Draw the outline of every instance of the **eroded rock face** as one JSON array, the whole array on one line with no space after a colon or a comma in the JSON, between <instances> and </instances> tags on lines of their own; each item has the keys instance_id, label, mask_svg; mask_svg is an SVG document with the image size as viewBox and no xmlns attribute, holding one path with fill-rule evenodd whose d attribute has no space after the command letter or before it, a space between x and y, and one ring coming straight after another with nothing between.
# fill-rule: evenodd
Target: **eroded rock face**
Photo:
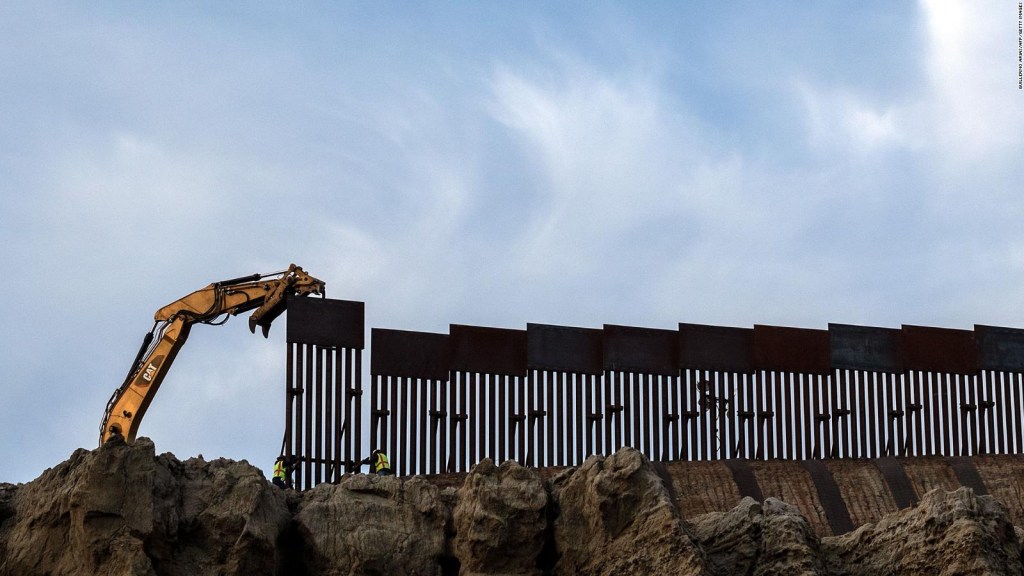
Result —
<instances>
[{"instance_id":1,"label":"eroded rock face","mask_svg":"<svg viewBox=\"0 0 1024 576\"><path fill-rule=\"evenodd\" d=\"M20 487L12 499L13 514L0 529L5 554L0 559L0 576L115 574L149 575L216 573L233 574L273 573L277 535L290 518L283 496L271 490L259 470L247 464L220 460L209 463L195 459L182 463L167 455L155 458L153 443L144 438L131 445L113 441L94 451L77 450L69 460L43 474L38 480Z\"/></svg>"},{"instance_id":2,"label":"eroded rock face","mask_svg":"<svg viewBox=\"0 0 1024 576\"><path fill-rule=\"evenodd\" d=\"M39 479L20 488L14 498L14 516L4 530L6 553L0 567L0 575L117 573L146 575L155 573L145 552L143 538L153 531L152 497L155 468L151 443L140 442L132 447L111 444L93 452L78 450L67 461L43 474Z\"/></svg>"},{"instance_id":3,"label":"eroded rock face","mask_svg":"<svg viewBox=\"0 0 1024 576\"><path fill-rule=\"evenodd\" d=\"M322 484L305 494L295 517L295 527L305 546L304 562L309 573L327 576L358 575L442 575L441 567L446 555L446 526L450 519L450 512L440 499L437 488L420 478L402 480L393 476L355 475L346 477L337 485Z\"/></svg>"},{"instance_id":4,"label":"eroded rock face","mask_svg":"<svg viewBox=\"0 0 1024 576\"><path fill-rule=\"evenodd\" d=\"M493 574L539 575L538 558L544 548L548 524L547 514L548 496L544 484L535 470L523 467L512 461L506 461L498 468L488 458L475 466L457 493L457 502L454 511L455 536L453 542L454 553L460 563L462 576Z\"/></svg>"},{"instance_id":5,"label":"eroded rock face","mask_svg":"<svg viewBox=\"0 0 1024 576\"><path fill-rule=\"evenodd\" d=\"M989 496L976 496L970 488L961 488L953 492L934 490L925 495L918 506L887 516L876 524L866 524L848 535L822 539L822 546L834 575L883 574L986 575L1018 575L1023 573L1020 544L1014 527L1010 522L1003 506Z\"/></svg>"},{"instance_id":6,"label":"eroded rock face","mask_svg":"<svg viewBox=\"0 0 1024 576\"><path fill-rule=\"evenodd\" d=\"M7 556L6 549L6 539L2 537L3 531L3 527L9 518L13 518L15 511L13 500L17 491L18 487L12 484L6 483L0 483L0 565L2 565Z\"/></svg>"},{"instance_id":7,"label":"eroded rock face","mask_svg":"<svg viewBox=\"0 0 1024 576\"><path fill-rule=\"evenodd\" d=\"M977 497L970 489L932 491L915 507L890 514L845 536L818 538L807 519L792 505L771 497L760 503L746 497L730 510L682 519L655 469L639 452L627 448L609 457L594 457L546 482L533 470L508 462L497 467L485 460L467 475L461 488L441 490L426 479L352 475L303 493L273 488L261 471L245 462L193 459L182 462L168 454L155 456L152 442L142 438L132 445L112 442L94 451L80 450L30 484L0 484L0 576L71 576L99 574L170 576L202 574L231 575L530 575L593 575L672 574L710 576L743 575L1023 575L1019 529L1013 526L1004 506L990 496Z\"/></svg>"},{"instance_id":8,"label":"eroded rock face","mask_svg":"<svg viewBox=\"0 0 1024 576\"><path fill-rule=\"evenodd\" d=\"M700 574L704 572L704 561L700 550L686 529L661 480L641 453L628 447L607 458L592 456L575 472L565 477L552 490L558 513L554 526L555 547L559 554L555 572L560 574L599 575L650 574Z\"/></svg>"},{"instance_id":9,"label":"eroded rock face","mask_svg":"<svg viewBox=\"0 0 1024 576\"><path fill-rule=\"evenodd\" d=\"M737 507L727 512L706 514L692 520L692 532L705 555L709 573L720 575L742 574L759 575L783 574L794 575L827 574L821 558L819 541L807 520L797 509L778 499L768 498L763 505L748 497L743 499Z\"/></svg>"},{"instance_id":10,"label":"eroded rock face","mask_svg":"<svg viewBox=\"0 0 1024 576\"><path fill-rule=\"evenodd\" d=\"M272 574L280 562L277 540L291 518L284 492L268 484L260 470L248 464L219 459L208 462L201 459L190 459L181 463L168 454L156 459L157 480L154 487L154 515L157 526L152 536L147 539L147 551L160 574L220 573L233 575L258 574Z\"/></svg>"}]
</instances>

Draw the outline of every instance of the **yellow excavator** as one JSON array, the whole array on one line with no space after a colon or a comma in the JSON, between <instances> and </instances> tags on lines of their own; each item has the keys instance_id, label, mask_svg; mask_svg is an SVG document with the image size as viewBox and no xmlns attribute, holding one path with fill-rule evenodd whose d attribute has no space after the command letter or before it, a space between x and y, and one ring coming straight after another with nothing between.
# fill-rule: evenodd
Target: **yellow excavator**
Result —
<instances>
[{"instance_id":1,"label":"yellow excavator","mask_svg":"<svg viewBox=\"0 0 1024 576\"><path fill-rule=\"evenodd\" d=\"M230 316L256 309L249 319L250 330L254 333L256 326L260 326L265 338L274 319L284 312L288 295L306 296L312 294L325 296L325 283L307 274L301 267L291 264L287 270L268 274L258 274L213 283L159 309L155 314L155 326L146 336L124 382L113 394L107 405L100 428L100 445L113 437L120 437L129 443L135 440L140 422L177 354L185 342L192 325L198 323L217 325L223 324Z\"/></svg>"}]
</instances>

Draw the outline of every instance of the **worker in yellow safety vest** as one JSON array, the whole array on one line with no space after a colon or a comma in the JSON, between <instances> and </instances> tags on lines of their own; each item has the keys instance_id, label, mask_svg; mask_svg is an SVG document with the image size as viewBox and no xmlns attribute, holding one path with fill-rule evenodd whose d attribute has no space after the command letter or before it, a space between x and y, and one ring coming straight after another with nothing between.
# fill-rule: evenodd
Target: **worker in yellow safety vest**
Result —
<instances>
[{"instance_id":1,"label":"worker in yellow safety vest","mask_svg":"<svg viewBox=\"0 0 1024 576\"><path fill-rule=\"evenodd\" d=\"M277 457L274 467L272 483L281 488L292 488L290 474L295 465L297 459L291 456L287 457L282 455Z\"/></svg>"},{"instance_id":2,"label":"worker in yellow safety vest","mask_svg":"<svg viewBox=\"0 0 1024 576\"><path fill-rule=\"evenodd\" d=\"M360 464L369 465L371 469L371 472L380 475L388 475L392 474L389 460L386 454L379 450L376 449L372 451L370 456L362 460Z\"/></svg>"}]
</instances>

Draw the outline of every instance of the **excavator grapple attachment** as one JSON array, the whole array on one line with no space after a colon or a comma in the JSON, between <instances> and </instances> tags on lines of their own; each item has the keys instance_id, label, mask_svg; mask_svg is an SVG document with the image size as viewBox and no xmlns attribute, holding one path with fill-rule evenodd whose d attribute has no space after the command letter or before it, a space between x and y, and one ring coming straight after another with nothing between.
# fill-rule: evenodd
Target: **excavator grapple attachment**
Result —
<instances>
[{"instance_id":1,"label":"excavator grapple attachment","mask_svg":"<svg viewBox=\"0 0 1024 576\"><path fill-rule=\"evenodd\" d=\"M260 326L264 337L268 337L270 327L273 321L285 311L287 303L283 300L270 308L264 306L256 310L249 318L249 327L251 332L255 333L256 326Z\"/></svg>"}]
</instances>

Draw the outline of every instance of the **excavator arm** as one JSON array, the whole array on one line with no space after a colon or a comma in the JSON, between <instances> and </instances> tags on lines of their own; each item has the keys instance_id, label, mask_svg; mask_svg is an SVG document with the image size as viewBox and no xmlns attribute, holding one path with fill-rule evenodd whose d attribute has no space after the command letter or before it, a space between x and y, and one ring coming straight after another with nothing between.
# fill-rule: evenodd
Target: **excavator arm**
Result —
<instances>
[{"instance_id":1,"label":"excavator arm","mask_svg":"<svg viewBox=\"0 0 1024 576\"><path fill-rule=\"evenodd\" d=\"M231 316L256 309L249 319L250 331L255 332L256 326L260 326L265 338L274 319L285 311L287 295L325 294L325 283L309 275L293 263L287 270L271 274L255 275L217 282L194 292L158 310L154 315L155 325L146 336L124 382L113 394L107 405L100 430L100 445L113 436L123 436L129 443L135 439L141 420L178 352L184 344L193 325L199 323L220 325Z\"/></svg>"}]
</instances>

